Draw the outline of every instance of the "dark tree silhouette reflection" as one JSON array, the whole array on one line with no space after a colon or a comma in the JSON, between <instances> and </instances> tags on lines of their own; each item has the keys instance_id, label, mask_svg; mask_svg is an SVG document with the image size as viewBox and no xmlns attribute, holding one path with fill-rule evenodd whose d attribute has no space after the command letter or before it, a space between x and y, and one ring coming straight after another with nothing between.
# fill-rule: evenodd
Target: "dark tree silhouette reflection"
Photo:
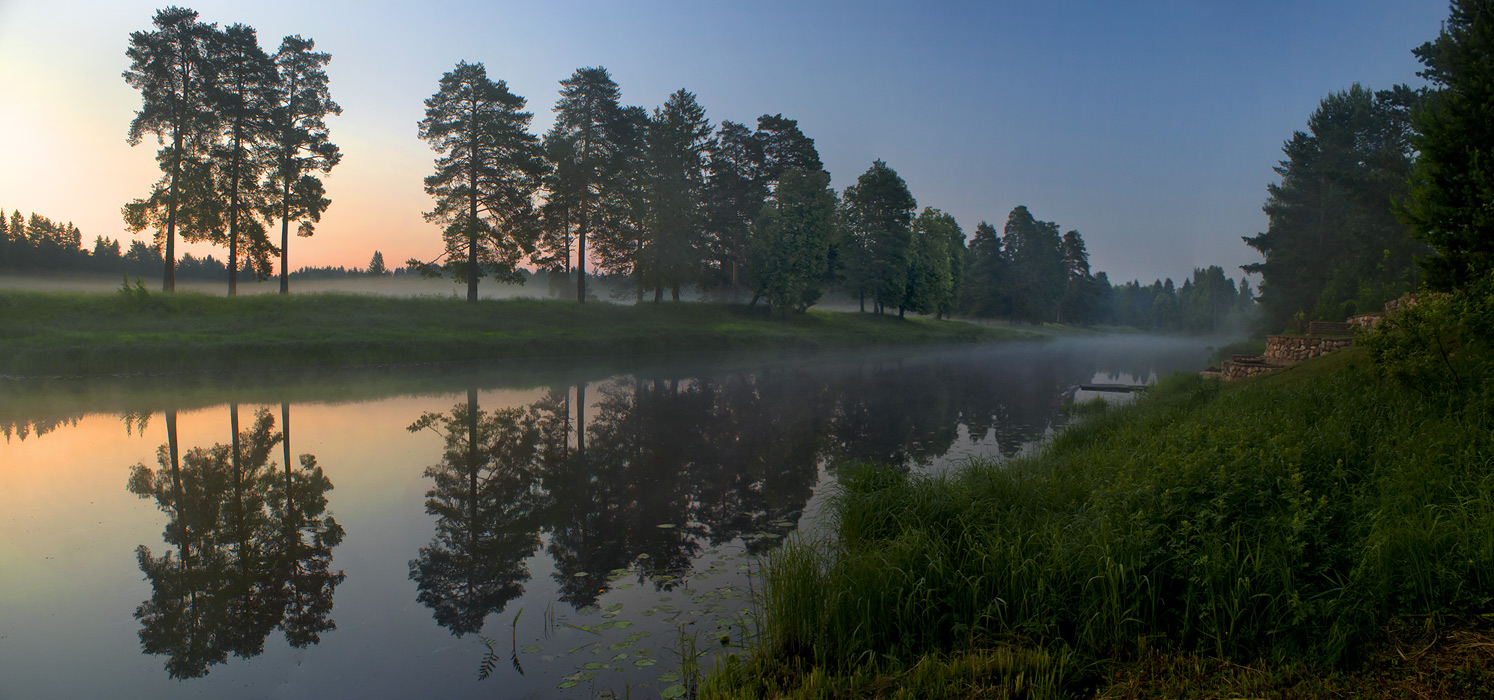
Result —
<instances>
[{"instance_id":1,"label":"dark tree silhouette reflection","mask_svg":"<svg viewBox=\"0 0 1494 700\"><path fill-rule=\"evenodd\" d=\"M448 414L424 414L410 429L434 429L447 439L442 463L426 471L434 482L426 509L437 518L437 538L410 564L421 602L434 609L436 620L459 635L480 630L484 619L521 594L530 576L526 563L544 541L560 600L578 609L591 606L626 577L665 591L682 584L706 549L738 541L752 553L762 552L799 527L817 483L844 463L865 462L902 470L928 468L966 441L983 445L973 452L1011 457L1061 422L1064 392L1095 374L1094 353L1033 346L997 355L976 353L830 365L780 367L707 376L634 375L552 389L530 405L488 412L478 411L475 390ZM1134 362L1120 361L1119 366L1147 367L1151 356L1138 351Z\"/></svg>"},{"instance_id":2,"label":"dark tree silhouette reflection","mask_svg":"<svg viewBox=\"0 0 1494 700\"><path fill-rule=\"evenodd\" d=\"M459 636L481 630L488 613L501 612L508 602L520 595L530 575L524 561L540 547L538 533L547 501L539 485L537 461L539 434L534 417L524 409L513 408L484 412L479 409L476 389L469 390L466 404L456 404L449 414L425 413L409 427L410 432L431 429L446 439L442 461L426 470L434 485L427 493L426 512L437 517L435 538L409 563L411 579L418 585L417 600L432 609L436 621Z\"/></svg>"},{"instance_id":3,"label":"dark tree silhouette reflection","mask_svg":"<svg viewBox=\"0 0 1494 700\"><path fill-rule=\"evenodd\" d=\"M162 537L171 548L157 558L145 544L137 548L137 559L152 587L152 596L134 612L142 626L139 634L144 653L165 655L168 674L177 678L201 677L231 654L248 659L262 652L265 640L278 626L292 646L303 647L319 641L319 633L336 628L329 616L333 593L345 574L330 571L331 551L343 538L343 530L326 511L326 493L333 487L311 455L301 455L299 467L277 470L269 455L282 438L268 409L257 412L253 426L240 434L236 405L230 405L231 443L179 452L176 411L166 411L168 441L157 450L158 471L139 463L132 469L128 489L142 498L151 498L170 517Z\"/></svg>"}]
</instances>

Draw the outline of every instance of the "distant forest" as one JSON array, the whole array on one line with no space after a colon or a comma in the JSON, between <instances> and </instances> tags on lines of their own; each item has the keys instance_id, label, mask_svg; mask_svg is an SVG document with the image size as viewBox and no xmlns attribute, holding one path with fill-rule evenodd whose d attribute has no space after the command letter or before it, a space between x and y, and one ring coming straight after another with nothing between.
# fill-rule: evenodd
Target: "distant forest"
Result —
<instances>
[{"instance_id":1,"label":"distant forest","mask_svg":"<svg viewBox=\"0 0 1494 700\"><path fill-rule=\"evenodd\" d=\"M135 240L124 250L120 242L104 236L95 236L91 249L83 247L81 231L70 222L63 224L32 212L29 219L18 210L12 211L7 220L4 210L0 208L0 272L31 275L73 275L82 274L153 278L163 270L164 258L158 247ZM415 270L403 268L383 269L382 256L377 250L368 268L334 266L320 267L303 267L290 273L291 278L324 279L348 277L389 276L394 277L414 275ZM176 274L179 279L220 282L227 277L227 265L210 254L200 258L187 253L176 261ZM253 270L246 264L239 273L253 279Z\"/></svg>"}]
</instances>

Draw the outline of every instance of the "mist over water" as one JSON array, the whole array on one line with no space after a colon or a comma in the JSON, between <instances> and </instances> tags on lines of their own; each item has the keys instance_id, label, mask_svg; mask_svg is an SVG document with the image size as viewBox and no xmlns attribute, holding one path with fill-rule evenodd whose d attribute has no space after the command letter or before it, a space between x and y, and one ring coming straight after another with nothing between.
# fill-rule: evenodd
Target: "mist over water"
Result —
<instances>
[{"instance_id":1,"label":"mist over water","mask_svg":"<svg viewBox=\"0 0 1494 700\"><path fill-rule=\"evenodd\" d=\"M712 653L738 653L756 557L796 533L812 532L840 468L855 461L929 473L956 467L967 458L1007 459L1032 452L1067 423L1061 407L1074 386L1087 382L1147 382L1173 371L1201 369L1208 341L1112 336L946 350L832 353L615 369L539 366L530 372L396 370L310 384L273 376L167 386L100 382L5 387L0 407L0 542L5 543L0 605L0 676L17 696L243 697L588 697L609 690L652 698L677 685L682 634Z\"/></svg>"}]
</instances>

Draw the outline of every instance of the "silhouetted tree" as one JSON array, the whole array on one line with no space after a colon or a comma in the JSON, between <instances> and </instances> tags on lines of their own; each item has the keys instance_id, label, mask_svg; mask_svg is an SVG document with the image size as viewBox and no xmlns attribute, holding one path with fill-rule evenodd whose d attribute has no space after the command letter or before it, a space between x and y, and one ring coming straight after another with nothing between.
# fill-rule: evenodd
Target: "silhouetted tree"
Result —
<instances>
[{"instance_id":1,"label":"silhouetted tree","mask_svg":"<svg viewBox=\"0 0 1494 700\"><path fill-rule=\"evenodd\" d=\"M331 99L325 69L331 54L314 51L315 41L295 35L284 38L274 58L275 78L270 94L269 147L267 155L270 161L269 186L273 193L271 217L278 218L281 225L280 250L280 294L288 293L288 249L290 223L298 220L297 236L306 237L313 235L315 224L330 204L321 181L314 172L327 173L340 162L341 152L332 142L324 118L328 115L340 115L343 109Z\"/></svg>"},{"instance_id":2,"label":"silhouetted tree","mask_svg":"<svg viewBox=\"0 0 1494 700\"><path fill-rule=\"evenodd\" d=\"M184 204L203 199L208 189L206 159L208 146L219 117L210 104L209 89L213 80L207 46L216 26L198 22L195 10L173 7L158 11L153 20L156 30L131 33L127 55L132 63L123 75L128 84L141 92L142 104L129 128L128 142L138 146L146 134L153 134L163 146L156 155L164 174L146 198L135 200L124 207L125 224L132 231L154 228L158 243L164 243L163 290L174 291L175 240Z\"/></svg>"},{"instance_id":3,"label":"silhouetted tree","mask_svg":"<svg viewBox=\"0 0 1494 700\"><path fill-rule=\"evenodd\" d=\"M425 179L425 190L436 199L436 207L425 215L428 221L446 225L443 233L449 265L458 281L467 282L469 303L477 303L479 279L489 273L499 281L523 283L516 266L533 249L537 228L533 199L546 168L536 138L527 131L532 114L520 111L526 100L509 92L504 81L491 82L482 64L461 63L441 78L439 91L426 101L426 116L420 123L420 135L439 155L435 173ZM432 265L411 259L410 264L421 268L424 273L440 274Z\"/></svg>"},{"instance_id":4,"label":"silhouetted tree","mask_svg":"<svg viewBox=\"0 0 1494 700\"><path fill-rule=\"evenodd\" d=\"M663 106L656 108L648 123L647 140L649 222L649 238L644 254L654 286L656 303L661 301L664 287L670 287L672 300L679 301L682 284L698 279L705 245L703 237L706 156L712 149L712 128L694 94L682 89L672 94Z\"/></svg>"},{"instance_id":5,"label":"silhouetted tree","mask_svg":"<svg viewBox=\"0 0 1494 700\"><path fill-rule=\"evenodd\" d=\"M619 143L619 130L628 131L628 121L618 103L619 90L604 67L578 68L569 79L561 81L560 98L554 108L557 118L552 140L566 145L550 152L557 158L567 158L566 162L552 161L553 168L565 168L565 182L557 184L557 189L570 196L568 226L574 223L577 257L577 300L584 303L586 299L586 255L588 234L596 224L605 202L617 196L609 191L619 170L627 165Z\"/></svg>"}]
</instances>

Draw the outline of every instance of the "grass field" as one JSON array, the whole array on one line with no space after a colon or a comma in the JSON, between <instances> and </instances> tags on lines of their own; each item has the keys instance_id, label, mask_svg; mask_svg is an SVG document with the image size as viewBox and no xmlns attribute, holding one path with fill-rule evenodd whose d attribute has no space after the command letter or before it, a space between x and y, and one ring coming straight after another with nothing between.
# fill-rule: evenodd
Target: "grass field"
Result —
<instances>
[{"instance_id":1,"label":"grass field","mask_svg":"<svg viewBox=\"0 0 1494 700\"><path fill-rule=\"evenodd\" d=\"M1494 697L1494 414L1486 387L1457 396L1432 395L1387 378L1360 347L1232 386L1187 375L1173 376L1135 405L1091 416L1060 435L1041 456L1012 463L975 463L954 474L929 478L873 467L842 473L827 540L788 543L765 561L757 637L751 654L718 670L707 685L705 698L937 697L966 698Z\"/></svg>"},{"instance_id":2,"label":"grass field","mask_svg":"<svg viewBox=\"0 0 1494 700\"><path fill-rule=\"evenodd\" d=\"M859 346L985 342L1043 337L1040 333L948 321L814 311L784 321L745 307L695 303L627 306L527 299L483 300L474 305L448 297L386 297L353 294L261 295L230 298L190 293L92 293L0 291L0 373L12 376L86 375L141 372L226 371L554 357L628 357L770 349L818 349Z\"/></svg>"}]
</instances>

